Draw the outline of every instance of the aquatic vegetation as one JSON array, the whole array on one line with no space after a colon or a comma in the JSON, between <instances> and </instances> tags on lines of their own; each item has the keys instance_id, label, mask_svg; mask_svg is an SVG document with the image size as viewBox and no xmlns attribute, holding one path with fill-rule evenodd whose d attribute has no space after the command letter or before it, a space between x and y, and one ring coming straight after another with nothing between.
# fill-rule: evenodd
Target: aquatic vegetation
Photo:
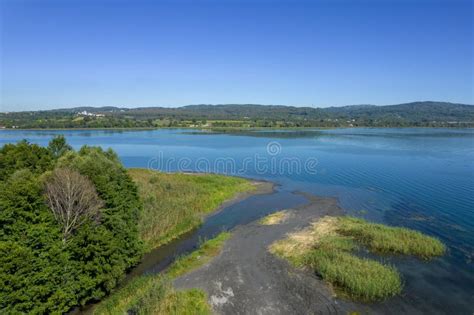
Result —
<instances>
[{"instance_id":1,"label":"aquatic vegetation","mask_svg":"<svg viewBox=\"0 0 474 315\"><path fill-rule=\"evenodd\" d=\"M143 169L129 169L129 173L137 185L139 194L144 204L143 209L139 216L139 222L138 227L141 238L149 248L157 247L170 241L200 225L204 215L213 211L224 202L234 197L239 193L254 190L255 186L245 179L213 174L202 174L164 173Z\"/></svg>"},{"instance_id":2,"label":"aquatic vegetation","mask_svg":"<svg viewBox=\"0 0 474 315\"><path fill-rule=\"evenodd\" d=\"M347 236L352 237L358 242L364 245L373 252L394 254L413 255L425 259L429 259L433 257L443 255L446 249L445 245L435 238L428 236L416 231L400 227L391 227L380 224L370 223L361 219L349 217L343 217L338 219L338 233Z\"/></svg>"},{"instance_id":3,"label":"aquatic vegetation","mask_svg":"<svg viewBox=\"0 0 474 315\"><path fill-rule=\"evenodd\" d=\"M312 269L326 281L332 284L338 294L358 300L369 301L381 300L400 293L402 289L402 281L398 272L394 267L372 259L357 256L356 251L361 245L373 253L415 255L424 259L443 254L445 250L444 246L439 240L405 228L391 227L379 224L370 223L364 220L348 217L332 217L326 216L302 231L289 234L287 238L277 241L270 246L270 251L278 256L286 259L295 266Z\"/></svg>"},{"instance_id":4,"label":"aquatic vegetation","mask_svg":"<svg viewBox=\"0 0 474 315\"><path fill-rule=\"evenodd\" d=\"M399 294L402 288L402 282L398 271L393 267L371 259L361 258L345 250L344 245L338 244L338 239L323 238L318 247L308 252L303 259L303 264L310 267L324 278L328 282L334 285L342 296L346 295L355 299L367 301L379 300Z\"/></svg>"},{"instance_id":5,"label":"aquatic vegetation","mask_svg":"<svg viewBox=\"0 0 474 315\"><path fill-rule=\"evenodd\" d=\"M210 308L207 302L207 296L204 291L196 289L177 291L173 289L171 283L173 279L200 267L207 263L220 253L225 241L229 238L231 234L227 232L222 232L214 238L203 242L198 249L185 256L179 258L165 271L164 275L155 275L141 276L134 279L102 301L94 310L93 314L124 314L128 312L136 314L211 314Z\"/></svg>"},{"instance_id":6,"label":"aquatic vegetation","mask_svg":"<svg viewBox=\"0 0 474 315\"><path fill-rule=\"evenodd\" d=\"M287 219L289 215L288 211L284 210L283 210L268 215L262 218L259 222L263 225L274 225L279 224L286 220Z\"/></svg>"}]
</instances>

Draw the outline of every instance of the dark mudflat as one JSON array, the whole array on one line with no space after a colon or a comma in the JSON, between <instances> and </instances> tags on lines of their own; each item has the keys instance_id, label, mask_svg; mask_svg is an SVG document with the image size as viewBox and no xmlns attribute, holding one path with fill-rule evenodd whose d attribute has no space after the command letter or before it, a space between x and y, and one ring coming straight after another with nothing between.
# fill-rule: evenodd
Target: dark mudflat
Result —
<instances>
[{"instance_id":1,"label":"dark mudflat","mask_svg":"<svg viewBox=\"0 0 474 315\"><path fill-rule=\"evenodd\" d=\"M305 227L313 220L326 215L336 215L342 213L335 199L310 197L311 203L295 209L291 209L289 217L282 224L272 225L261 225L258 221L238 227L234 230L231 238L225 245L222 253L207 265L193 272L176 279L175 284L176 288L203 288L208 294L210 303L216 313L225 314L311 314L315 313L332 314L345 314L356 309L356 305L336 300L325 283L309 272L296 270L287 263L268 252L268 246L273 242L284 237L289 232L295 231Z\"/></svg>"},{"instance_id":2,"label":"dark mudflat","mask_svg":"<svg viewBox=\"0 0 474 315\"><path fill-rule=\"evenodd\" d=\"M274 225L262 225L257 221L237 227L233 230L232 237L226 243L220 255L203 267L176 279L174 283L177 289L200 288L207 292L214 312L220 314L348 314L355 312L362 314L424 314L429 308L429 313L436 314L444 312L428 307L421 301L412 299L408 296L404 295L390 299L388 301L370 304L355 303L344 299L336 299L329 286L311 271L298 270L268 252L268 246L277 240L284 238L286 234L305 228L313 221L326 215L339 215L343 213L335 198L321 198L309 195L304 195L311 203L289 210L289 216L284 222Z\"/></svg>"}]
</instances>

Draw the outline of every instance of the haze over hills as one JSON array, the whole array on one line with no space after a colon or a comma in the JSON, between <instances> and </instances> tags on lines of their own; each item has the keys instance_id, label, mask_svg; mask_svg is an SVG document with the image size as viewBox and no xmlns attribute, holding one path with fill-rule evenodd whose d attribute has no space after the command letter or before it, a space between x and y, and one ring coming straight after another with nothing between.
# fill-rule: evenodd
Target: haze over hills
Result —
<instances>
[{"instance_id":1,"label":"haze over hills","mask_svg":"<svg viewBox=\"0 0 474 315\"><path fill-rule=\"evenodd\" d=\"M85 128L116 127L332 127L363 126L386 127L408 126L443 127L469 127L474 126L474 105L427 101L382 106L372 105L355 105L323 108L249 104L190 105L172 108L164 107L149 107L127 108L109 106L105 107L79 107L41 111L13 112L0 114L0 125L9 128L68 128L81 127Z\"/></svg>"}]
</instances>

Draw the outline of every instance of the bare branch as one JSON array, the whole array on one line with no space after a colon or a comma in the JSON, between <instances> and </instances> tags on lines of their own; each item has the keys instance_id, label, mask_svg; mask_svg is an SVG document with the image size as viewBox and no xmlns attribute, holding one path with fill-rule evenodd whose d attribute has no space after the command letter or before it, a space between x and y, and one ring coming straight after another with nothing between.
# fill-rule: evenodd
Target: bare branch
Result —
<instances>
[{"instance_id":1,"label":"bare branch","mask_svg":"<svg viewBox=\"0 0 474 315\"><path fill-rule=\"evenodd\" d=\"M99 211L104 203L99 197L92 182L88 178L73 170L66 168L60 168L55 170L46 183L45 188L45 192L47 203L58 223L61 224L63 235L63 242L80 226L89 220L98 220L100 212Z\"/></svg>"}]
</instances>

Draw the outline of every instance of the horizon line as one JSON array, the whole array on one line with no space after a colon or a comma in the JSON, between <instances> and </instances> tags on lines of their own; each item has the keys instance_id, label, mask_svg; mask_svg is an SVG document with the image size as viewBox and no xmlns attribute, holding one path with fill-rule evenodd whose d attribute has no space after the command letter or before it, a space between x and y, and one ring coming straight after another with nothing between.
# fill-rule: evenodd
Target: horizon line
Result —
<instances>
[{"instance_id":1,"label":"horizon line","mask_svg":"<svg viewBox=\"0 0 474 315\"><path fill-rule=\"evenodd\" d=\"M232 105L243 106L247 105L260 106L279 106L283 107L306 108L318 109L331 108L345 107L356 106L378 106L382 107L387 106L392 106L416 103L443 103L457 105L463 105L474 106L474 104L456 102L448 101L442 101L425 100L421 101L413 101L400 103L386 104L361 103L359 104L332 105L324 106L295 105L275 104L244 103L201 103L189 104L174 106L162 106L158 105L152 106L138 106L134 107L115 105L102 105L98 106L84 105L80 105L68 107L60 107L48 109L26 110L21 110L17 111L13 110L7 111L0 111L0 113L5 114L15 112L15 113L26 112L54 111L59 110L68 110L78 108L84 108L84 107L97 109L109 107L113 107L119 109L131 109L154 108L174 109L186 107L191 106L227 106Z\"/></svg>"}]
</instances>

